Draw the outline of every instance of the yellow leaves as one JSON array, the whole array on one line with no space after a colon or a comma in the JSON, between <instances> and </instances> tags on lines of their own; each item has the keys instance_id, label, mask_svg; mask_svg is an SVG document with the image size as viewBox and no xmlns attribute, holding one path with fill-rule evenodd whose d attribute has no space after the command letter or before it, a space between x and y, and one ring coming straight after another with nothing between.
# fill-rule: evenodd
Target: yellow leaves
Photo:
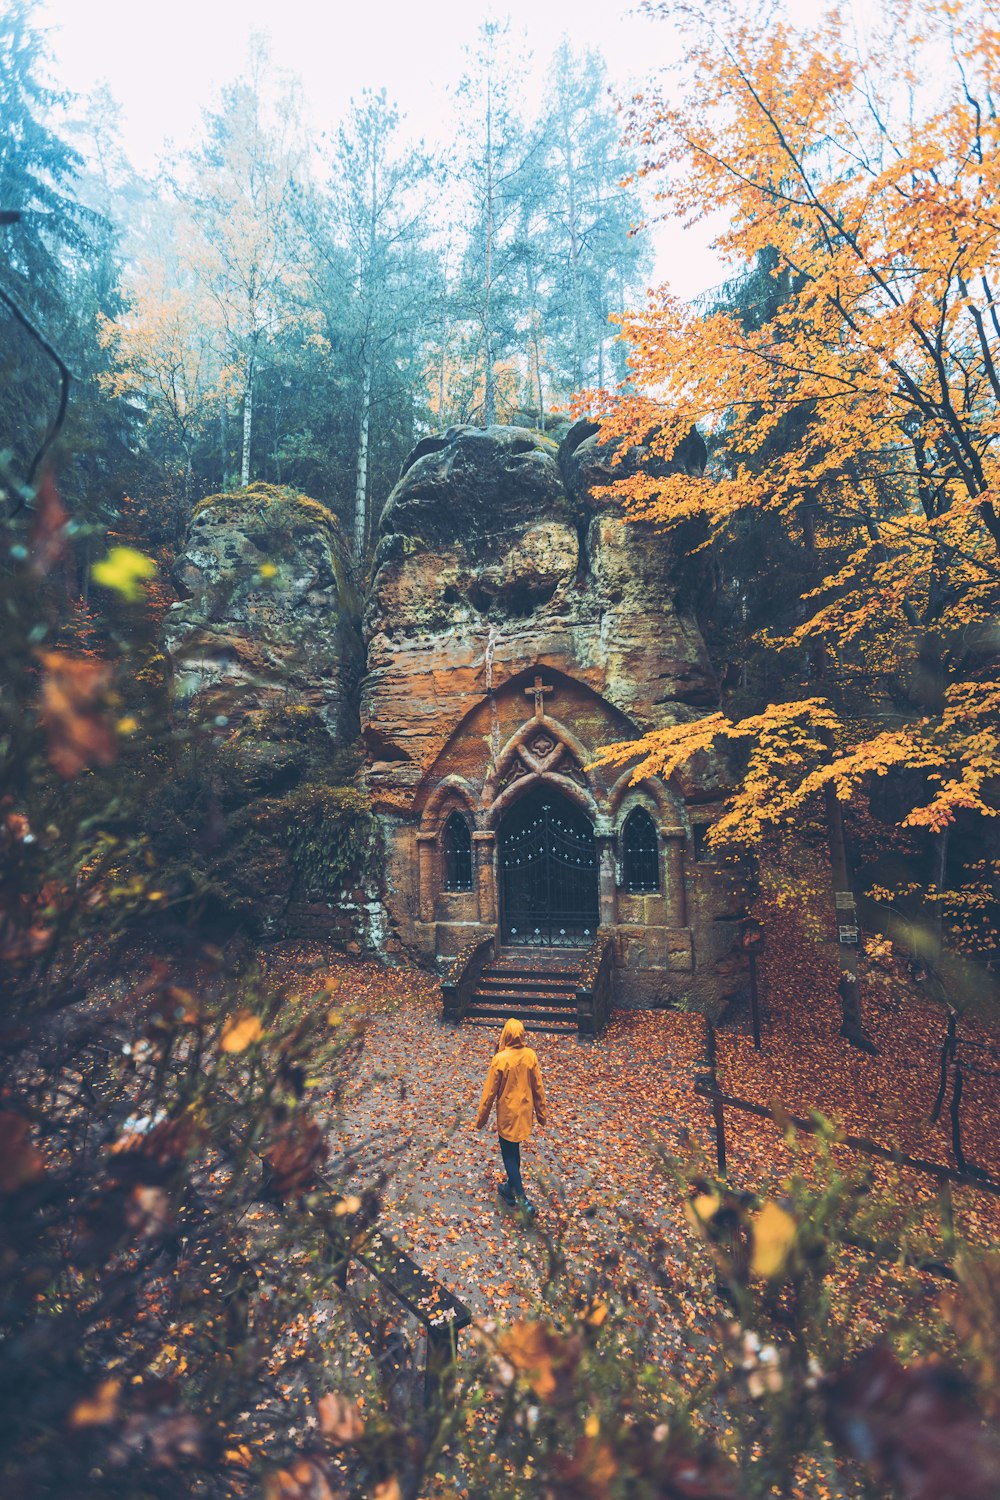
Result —
<instances>
[{"instance_id":1,"label":"yellow leaves","mask_svg":"<svg viewBox=\"0 0 1000 1500\"><path fill-rule=\"evenodd\" d=\"M635 99L629 129L643 152L656 141L653 167L668 213L695 220L721 212L729 225L717 242L729 258L750 268L743 281L690 305L663 289L618 320L629 355L629 386L601 400L602 437L621 458L639 446L674 472L621 463L606 491L632 515L669 529L694 519L697 536L687 553L718 547L718 562L764 517L788 555L802 557L800 609L775 611L774 635L757 639L767 652L820 652L842 702L868 700L908 715L908 731L880 737L802 716L794 732L751 718L729 727L710 717L603 750L597 763L631 765L635 778L672 774L733 740L750 741L750 768L716 828L719 839L755 844L769 828L797 817L807 799L833 785L840 801L853 800L869 780L902 767L942 778L940 792L910 814L908 825L940 832L960 814L994 815L986 783L1000 775L999 704L980 712L963 676L982 673L998 613L1000 442L991 325L993 268L1000 260L996 171L983 169L981 125L968 101L997 87L995 26L971 0L945 0L927 7L927 34L904 39L889 5L891 47L873 31L859 50L837 15L789 33L730 16L721 53L712 29L719 10L687 11L686 87ZM680 444L692 425L719 440L708 474L683 473ZM957 679L919 727L917 703L934 699L923 649L932 636L946 674ZM896 113L913 77L936 79L912 111ZM788 681L801 668L786 657L769 679ZM835 755L816 742L824 727L838 736ZM991 670L984 705L1000 689Z\"/></svg>"},{"instance_id":2,"label":"yellow leaves","mask_svg":"<svg viewBox=\"0 0 1000 1500\"><path fill-rule=\"evenodd\" d=\"M769 1279L779 1276L784 1268L795 1242L798 1227L794 1218L775 1202L769 1200L752 1220L752 1244L751 1269L756 1274Z\"/></svg>"},{"instance_id":3,"label":"yellow leaves","mask_svg":"<svg viewBox=\"0 0 1000 1500\"><path fill-rule=\"evenodd\" d=\"M541 1401L549 1403L564 1393L579 1361L581 1349L579 1339L563 1337L547 1323L520 1319L497 1340L497 1350L503 1361L520 1376Z\"/></svg>"},{"instance_id":4,"label":"yellow leaves","mask_svg":"<svg viewBox=\"0 0 1000 1500\"><path fill-rule=\"evenodd\" d=\"M699 1193L691 1201L685 1204L685 1216L693 1228L699 1230L714 1217L720 1206L720 1199L717 1194L707 1193Z\"/></svg>"},{"instance_id":5,"label":"yellow leaves","mask_svg":"<svg viewBox=\"0 0 1000 1500\"><path fill-rule=\"evenodd\" d=\"M109 1378L99 1383L92 1396L82 1399L75 1404L70 1413L69 1424L72 1429L77 1430L89 1427L108 1425L114 1420L118 1412L119 1398L122 1383L119 1379Z\"/></svg>"},{"instance_id":6,"label":"yellow leaves","mask_svg":"<svg viewBox=\"0 0 1000 1500\"><path fill-rule=\"evenodd\" d=\"M233 1054L241 1053L262 1038L264 1031L259 1018L248 1010L242 1009L226 1021L221 1034L220 1047L223 1052Z\"/></svg>"},{"instance_id":7,"label":"yellow leaves","mask_svg":"<svg viewBox=\"0 0 1000 1500\"><path fill-rule=\"evenodd\" d=\"M320 1398L317 1403L320 1430L331 1444L338 1447L348 1446L357 1442L364 1433L364 1423L356 1403L335 1392L329 1392Z\"/></svg>"},{"instance_id":8,"label":"yellow leaves","mask_svg":"<svg viewBox=\"0 0 1000 1500\"><path fill-rule=\"evenodd\" d=\"M108 767L113 764L117 753L116 738L106 710L113 671L109 663L94 658L60 651L47 651L37 653L44 672L41 691L41 720L47 734L49 759L58 774L68 781L90 766Z\"/></svg>"},{"instance_id":9,"label":"yellow leaves","mask_svg":"<svg viewBox=\"0 0 1000 1500\"><path fill-rule=\"evenodd\" d=\"M266 1476L264 1486L265 1500L336 1500L336 1493L332 1488L323 1467L318 1460L303 1456L294 1460L288 1468L279 1469Z\"/></svg>"},{"instance_id":10,"label":"yellow leaves","mask_svg":"<svg viewBox=\"0 0 1000 1500\"><path fill-rule=\"evenodd\" d=\"M586 1326L597 1329L603 1325L607 1318L609 1309L605 1303L596 1300L582 1316L582 1321Z\"/></svg>"},{"instance_id":11,"label":"yellow leaves","mask_svg":"<svg viewBox=\"0 0 1000 1500\"><path fill-rule=\"evenodd\" d=\"M356 1195L347 1195L336 1202L333 1212L335 1217L343 1217L359 1212L362 1205L361 1199Z\"/></svg>"},{"instance_id":12,"label":"yellow leaves","mask_svg":"<svg viewBox=\"0 0 1000 1500\"><path fill-rule=\"evenodd\" d=\"M107 557L94 563L91 568L91 576L95 582L116 592L128 602L135 602L142 597L141 582L154 577L157 571L157 565L153 559L130 547L115 546L110 549Z\"/></svg>"},{"instance_id":13,"label":"yellow leaves","mask_svg":"<svg viewBox=\"0 0 1000 1500\"><path fill-rule=\"evenodd\" d=\"M596 1413L590 1413L586 1419L584 1425L584 1429L585 1435L592 1440L598 1436L600 1429L600 1420Z\"/></svg>"}]
</instances>

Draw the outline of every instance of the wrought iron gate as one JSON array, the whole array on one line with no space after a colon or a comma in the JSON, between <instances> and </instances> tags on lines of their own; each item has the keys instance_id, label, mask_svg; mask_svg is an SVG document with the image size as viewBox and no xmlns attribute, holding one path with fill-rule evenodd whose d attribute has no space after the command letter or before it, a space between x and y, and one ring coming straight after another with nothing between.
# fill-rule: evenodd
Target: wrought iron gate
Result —
<instances>
[{"instance_id":1,"label":"wrought iron gate","mask_svg":"<svg viewBox=\"0 0 1000 1500\"><path fill-rule=\"evenodd\" d=\"M598 859L593 829L585 815L554 793L530 795L511 812L501 829L498 845L503 942L528 946L588 946L593 940L598 926Z\"/></svg>"}]
</instances>

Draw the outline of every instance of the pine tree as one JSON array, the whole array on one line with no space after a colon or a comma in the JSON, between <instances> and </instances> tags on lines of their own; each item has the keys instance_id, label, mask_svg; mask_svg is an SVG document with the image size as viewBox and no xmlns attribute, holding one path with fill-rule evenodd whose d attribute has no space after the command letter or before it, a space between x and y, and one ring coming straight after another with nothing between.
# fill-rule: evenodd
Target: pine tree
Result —
<instances>
[{"instance_id":1,"label":"pine tree","mask_svg":"<svg viewBox=\"0 0 1000 1500\"><path fill-rule=\"evenodd\" d=\"M293 99L286 91L269 112L265 98L269 85L266 53L261 41L253 41L249 73L224 91L220 109L206 115L203 146L189 159L190 175L180 194L189 205L198 237L193 263L201 284L216 306L225 334L225 377L242 410L242 438L240 446L240 483L248 484L253 472L252 451L255 392L270 341L293 313L294 305L290 292L296 264L292 207L303 153Z\"/></svg>"},{"instance_id":2,"label":"pine tree","mask_svg":"<svg viewBox=\"0 0 1000 1500\"><path fill-rule=\"evenodd\" d=\"M305 216L311 249L311 280L330 323L341 325L350 348L349 370L356 408L355 476L352 529L354 558L362 559L371 532L372 441L384 448L399 416L407 430L406 447L413 441L411 390L417 385L418 357L423 344L421 329L430 322L434 282L426 240L426 191L431 179L431 167L421 148L401 145L399 112L384 93L365 90L338 131L332 154L328 193L312 197Z\"/></svg>"},{"instance_id":3,"label":"pine tree","mask_svg":"<svg viewBox=\"0 0 1000 1500\"><path fill-rule=\"evenodd\" d=\"M482 373L482 395L478 413L483 426L491 425L498 417L498 366L517 351L518 312L517 283L522 260L523 197L532 171L537 168L541 142L537 133L527 128L519 108L518 87L522 66L510 47L509 25L490 21L480 27L480 41L457 91L464 123L460 177L467 198L469 230L464 264L457 294L462 313L475 329L476 361Z\"/></svg>"},{"instance_id":4,"label":"pine tree","mask_svg":"<svg viewBox=\"0 0 1000 1500\"><path fill-rule=\"evenodd\" d=\"M645 242L631 234L642 213L635 189L622 184L635 167L621 143L619 121L608 95L606 70L600 55L592 51L576 55L565 39L552 60L540 133L544 141L544 180L542 235L548 267L549 292L545 320L560 381L573 392L593 383L601 388L610 374L608 349L613 333L608 317L623 312L628 299L638 290L651 255Z\"/></svg>"},{"instance_id":5,"label":"pine tree","mask_svg":"<svg viewBox=\"0 0 1000 1500\"><path fill-rule=\"evenodd\" d=\"M59 379L54 361L25 325L30 324L51 347L58 349L73 326L74 267L87 258L103 227L99 216L83 208L74 192L82 165L80 154L52 129L47 119L56 105L66 101L43 82L47 48L34 20L35 0L14 0L0 15L0 211L19 217L0 233L0 390L0 447L11 450L17 470L27 472L59 401Z\"/></svg>"}]
</instances>

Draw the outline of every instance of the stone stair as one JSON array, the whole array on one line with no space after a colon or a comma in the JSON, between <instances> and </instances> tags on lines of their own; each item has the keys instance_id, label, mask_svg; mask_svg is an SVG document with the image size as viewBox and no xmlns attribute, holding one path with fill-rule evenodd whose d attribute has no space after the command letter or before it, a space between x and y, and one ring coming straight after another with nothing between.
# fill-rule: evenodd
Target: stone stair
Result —
<instances>
[{"instance_id":1,"label":"stone stair","mask_svg":"<svg viewBox=\"0 0 1000 1500\"><path fill-rule=\"evenodd\" d=\"M542 950L519 949L504 951L484 968L464 1015L464 1024L497 1030L510 1018L520 1019L528 1031L573 1035L577 1033L577 990L579 983L579 960L574 964L572 950Z\"/></svg>"}]
</instances>

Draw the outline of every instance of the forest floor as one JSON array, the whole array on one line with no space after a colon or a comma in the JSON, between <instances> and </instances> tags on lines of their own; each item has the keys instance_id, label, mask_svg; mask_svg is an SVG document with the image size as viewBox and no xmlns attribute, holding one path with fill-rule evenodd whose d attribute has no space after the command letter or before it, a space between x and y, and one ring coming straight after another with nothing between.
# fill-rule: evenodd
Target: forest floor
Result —
<instances>
[{"instance_id":1,"label":"forest floor","mask_svg":"<svg viewBox=\"0 0 1000 1500\"><path fill-rule=\"evenodd\" d=\"M364 1017L366 1045L347 1099L328 1101L327 1122L335 1150L357 1154L359 1191L377 1158L392 1157L391 1178L383 1193L382 1226L423 1268L469 1305L476 1319L504 1324L535 1309L553 1246L565 1256L570 1286L585 1300L599 1270L611 1271L624 1296L620 1318L640 1329L657 1308L658 1347L648 1352L690 1390L717 1360L721 1312L712 1268L684 1217L684 1186L667 1159L682 1167L700 1153L713 1163L710 1109L693 1091L704 1069L705 1023L699 1015L677 1011L616 1014L598 1042L548 1035L536 1038L551 1116L523 1150L524 1177L539 1212L530 1228L496 1196L501 1173L494 1127L479 1134L472 1124L497 1034L441 1024L438 982L421 969L346 958L320 945L285 943L268 950L264 962L281 984L326 984L335 1004ZM776 904L765 913L769 944L760 964L764 1019L762 1050L754 1052L747 1016L733 1015L718 1031L718 1073L723 1090L803 1115L816 1108L849 1131L952 1167L947 1104L937 1125L927 1123L937 1089L945 1013L912 982L898 959L870 968L865 984L866 1022L881 1051L872 1058L840 1040L836 945L807 931L797 910ZM737 1187L773 1191L797 1157L776 1124L726 1111L730 1182ZM993 1127L1000 1101L1000 1080L983 1073L970 1078L963 1108L963 1138L967 1160L1000 1177L1000 1148ZM1000 1240L1000 1200L963 1186L953 1193L956 1229L976 1242ZM861 1337L897 1299L892 1263L881 1277L868 1277L843 1304ZM935 1204L936 1182L889 1165L876 1167L874 1181L898 1202ZM931 1276L918 1276L918 1297L934 1303L942 1285ZM963 1034L1000 1048L996 1035L963 1021ZM811 1173L812 1145L806 1140L798 1158ZM835 1148L838 1160L858 1162L846 1148Z\"/></svg>"}]
</instances>

